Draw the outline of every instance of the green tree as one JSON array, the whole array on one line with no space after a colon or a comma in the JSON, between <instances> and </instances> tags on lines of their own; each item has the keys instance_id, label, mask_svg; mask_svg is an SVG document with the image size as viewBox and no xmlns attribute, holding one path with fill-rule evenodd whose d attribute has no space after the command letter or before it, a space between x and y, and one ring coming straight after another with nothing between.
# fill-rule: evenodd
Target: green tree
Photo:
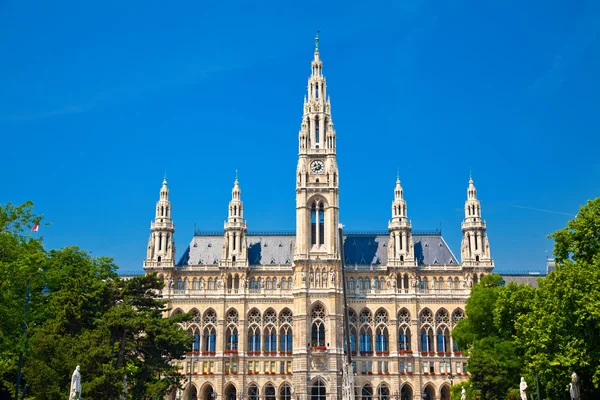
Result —
<instances>
[{"instance_id":1,"label":"green tree","mask_svg":"<svg viewBox=\"0 0 600 400\"><path fill-rule=\"evenodd\" d=\"M481 399L501 399L505 397L511 387L518 383L522 364L522 351L516 344L514 335L516 331L515 324L524 315L530 311L532 294L534 289L526 285L518 285L514 283L504 286L500 275L492 274L484 277L478 284L473 287L470 297L466 304L467 318L459 322L453 332L453 337L461 348L465 348L470 358L468 364L471 376L470 380L473 388L479 392Z\"/></svg>"},{"instance_id":2,"label":"green tree","mask_svg":"<svg viewBox=\"0 0 600 400\"><path fill-rule=\"evenodd\" d=\"M600 398L600 392L598 388L600 381L600 263L566 262L542 281L534 299L533 311L518 323L518 336L519 346L525 349L525 366L530 376L539 373L540 383L550 398L564 398L572 370L581 377L582 398Z\"/></svg>"},{"instance_id":3,"label":"green tree","mask_svg":"<svg viewBox=\"0 0 600 400\"><path fill-rule=\"evenodd\" d=\"M127 388L128 397L137 399L162 397L180 384L181 376L176 373L172 360L181 359L191 344L191 339L177 325L190 319L191 315L184 314L166 318L166 302L158 297L164 283L154 275L139 276L130 280L119 279L116 266L109 257L92 257L86 252L76 247L68 247L60 250L44 251L40 240L32 238L29 233L30 226L42 219L33 214L31 202L20 206L0 206L0 326L0 397L8 399L14 389L19 351L25 352L22 385L28 385L28 395L38 400L67 398L71 375L76 365L81 365L83 397L94 399L119 398ZM28 313L24 314L25 292L27 280L31 281L31 306ZM40 268L44 273L52 294L44 298L40 292L45 283ZM25 334L21 336L21 326L27 326Z\"/></svg>"},{"instance_id":4,"label":"green tree","mask_svg":"<svg viewBox=\"0 0 600 400\"><path fill-rule=\"evenodd\" d=\"M542 387L550 398L568 398L567 387L570 381L570 376L573 370L580 376L582 398L600 398L600 198L588 201L574 219L568 222L567 227L550 235L555 241L556 270L541 281L533 299L532 312L517 322L517 335L519 346L525 350L524 357L525 369L531 375L538 373Z\"/></svg>"},{"instance_id":5,"label":"green tree","mask_svg":"<svg viewBox=\"0 0 600 400\"><path fill-rule=\"evenodd\" d=\"M32 326L36 322L34 313L24 314L27 283L30 280L31 302L37 304L43 304L44 300L40 293L44 285L43 279L37 272L45 257L40 240L31 237L31 228L35 222L40 222L43 217L33 214L33 202L27 202L19 206L15 206L8 202L5 206L0 205L0 398L4 398L12 395L11 391L14 387L20 350L25 350L26 342L21 335L22 326Z\"/></svg>"},{"instance_id":6,"label":"green tree","mask_svg":"<svg viewBox=\"0 0 600 400\"><path fill-rule=\"evenodd\" d=\"M568 222L566 228L557 231L548 236L555 240L554 253L557 263L564 263L571 258L576 262L586 262L591 263L594 259L600 255L600 198L588 201L586 205L582 207L576 217Z\"/></svg>"}]
</instances>

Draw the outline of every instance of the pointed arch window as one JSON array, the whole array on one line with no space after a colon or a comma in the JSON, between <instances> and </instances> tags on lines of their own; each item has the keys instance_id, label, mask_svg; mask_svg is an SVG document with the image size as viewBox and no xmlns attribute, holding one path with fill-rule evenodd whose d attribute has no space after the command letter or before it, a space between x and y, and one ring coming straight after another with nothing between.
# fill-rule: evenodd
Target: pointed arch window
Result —
<instances>
[{"instance_id":1,"label":"pointed arch window","mask_svg":"<svg viewBox=\"0 0 600 400\"><path fill-rule=\"evenodd\" d=\"M260 352L260 346L261 340L260 329L259 327L255 325L256 326L252 326L249 328L248 343L248 350L252 352Z\"/></svg>"},{"instance_id":2,"label":"pointed arch window","mask_svg":"<svg viewBox=\"0 0 600 400\"><path fill-rule=\"evenodd\" d=\"M312 319L311 340L311 346L317 347L325 346L325 333L324 320L325 314L324 309L320 304L314 307L311 315Z\"/></svg>"},{"instance_id":3,"label":"pointed arch window","mask_svg":"<svg viewBox=\"0 0 600 400\"><path fill-rule=\"evenodd\" d=\"M200 336L199 332L195 332L194 336L193 347L193 351L197 352L198 351L200 350Z\"/></svg>"},{"instance_id":4,"label":"pointed arch window","mask_svg":"<svg viewBox=\"0 0 600 400\"><path fill-rule=\"evenodd\" d=\"M281 328L280 340L280 350L284 352L291 352L292 350L292 345L293 339L292 328L288 326L285 326Z\"/></svg>"},{"instance_id":5,"label":"pointed arch window","mask_svg":"<svg viewBox=\"0 0 600 400\"><path fill-rule=\"evenodd\" d=\"M318 117L316 117L315 120L315 142L318 146L320 142L320 122ZM317 94L318 92L318 85L317 87Z\"/></svg>"},{"instance_id":6,"label":"pointed arch window","mask_svg":"<svg viewBox=\"0 0 600 400\"><path fill-rule=\"evenodd\" d=\"M381 352L385 352L389 351L388 344L388 335L387 328L383 327L379 327L377 328L376 339L376 351Z\"/></svg>"},{"instance_id":7,"label":"pointed arch window","mask_svg":"<svg viewBox=\"0 0 600 400\"><path fill-rule=\"evenodd\" d=\"M403 351L410 350L410 342L411 340L410 329L408 326L404 325L399 328L398 345L398 349Z\"/></svg>"},{"instance_id":8,"label":"pointed arch window","mask_svg":"<svg viewBox=\"0 0 600 400\"><path fill-rule=\"evenodd\" d=\"M238 349L238 337L237 328L233 327L229 327L226 339L227 339L226 345L226 349L232 351L237 351Z\"/></svg>"},{"instance_id":9,"label":"pointed arch window","mask_svg":"<svg viewBox=\"0 0 600 400\"><path fill-rule=\"evenodd\" d=\"M311 396L310 400L326 400L327 395L326 394L326 389L324 383L320 380L318 380L312 387L311 392Z\"/></svg>"},{"instance_id":10,"label":"pointed arch window","mask_svg":"<svg viewBox=\"0 0 600 400\"><path fill-rule=\"evenodd\" d=\"M372 335L371 328L367 326L363 326L361 329L360 336L360 351L363 352L371 352L372 350Z\"/></svg>"},{"instance_id":11,"label":"pointed arch window","mask_svg":"<svg viewBox=\"0 0 600 400\"><path fill-rule=\"evenodd\" d=\"M325 214L324 211L324 206L322 202L319 207L319 244L322 245L324 244L324 240L325 236L324 229L325 224L324 219Z\"/></svg>"},{"instance_id":12,"label":"pointed arch window","mask_svg":"<svg viewBox=\"0 0 600 400\"><path fill-rule=\"evenodd\" d=\"M248 390L248 394L249 400L258 400L259 398L259 392L258 387L254 384L253 384L249 386Z\"/></svg>"},{"instance_id":13,"label":"pointed arch window","mask_svg":"<svg viewBox=\"0 0 600 400\"><path fill-rule=\"evenodd\" d=\"M270 352L275 352L277 348L277 337L275 328L271 326L271 327L266 328L265 337L265 351Z\"/></svg>"},{"instance_id":14,"label":"pointed arch window","mask_svg":"<svg viewBox=\"0 0 600 400\"><path fill-rule=\"evenodd\" d=\"M317 207L316 203L313 202L312 206L311 207L311 244L314 245L317 243Z\"/></svg>"},{"instance_id":15,"label":"pointed arch window","mask_svg":"<svg viewBox=\"0 0 600 400\"><path fill-rule=\"evenodd\" d=\"M216 331L214 327L213 326L209 326L205 328L204 333L204 342L203 351L214 352L216 351Z\"/></svg>"}]
</instances>

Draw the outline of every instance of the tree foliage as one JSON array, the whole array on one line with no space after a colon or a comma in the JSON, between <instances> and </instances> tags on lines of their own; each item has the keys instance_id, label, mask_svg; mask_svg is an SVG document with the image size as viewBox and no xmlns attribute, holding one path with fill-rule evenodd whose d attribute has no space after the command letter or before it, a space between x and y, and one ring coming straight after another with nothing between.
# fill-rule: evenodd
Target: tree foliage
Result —
<instances>
[{"instance_id":1,"label":"tree foliage","mask_svg":"<svg viewBox=\"0 0 600 400\"><path fill-rule=\"evenodd\" d=\"M518 327L520 344L525 350L525 369L530 373L539 373L540 381L550 398L558 398L565 397L572 370L580 376L582 398L600 398L600 256L597 235L600 218L600 203L597 198L583 207L575 219L569 222L568 227L552 235L556 241L555 247L560 260L555 271L541 281L533 301L533 311L521 321Z\"/></svg>"},{"instance_id":2,"label":"tree foliage","mask_svg":"<svg viewBox=\"0 0 600 400\"><path fill-rule=\"evenodd\" d=\"M528 312L533 289L526 285L518 285L514 283L504 286L500 275L493 274L484 277L478 284L473 287L470 297L466 304L467 318L459 322L453 332L453 336L460 347L468 349L469 359L468 364L473 387L479 391L481 399L499 399L504 398L510 388L518 384L522 363L521 350L516 346L514 338L516 321Z\"/></svg>"},{"instance_id":3,"label":"tree foliage","mask_svg":"<svg viewBox=\"0 0 600 400\"><path fill-rule=\"evenodd\" d=\"M466 306L467 318L459 323L452 334L460 347L467 348L470 356L469 367L473 387L480 390L481 399L515 398L519 376L523 375L529 384L530 392L534 390L535 376L539 376L542 397L558 399L568 398L568 386L573 370L580 376L582 398L600 398L600 198L588 202L565 228L548 236L555 240L556 270L538 281L539 287L535 289L525 285L510 284L505 286L497 286L501 278L493 276L486 277L474 287Z\"/></svg>"},{"instance_id":4,"label":"tree foliage","mask_svg":"<svg viewBox=\"0 0 600 400\"><path fill-rule=\"evenodd\" d=\"M68 247L60 250L44 251L40 240L29 236L29 227L42 218L33 214L31 202L17 207L8 204L0 209L0 324L0 397L6 397L14 391L19 352L24 351L22 386L28 385L28 395L40 400L67 398L71 375L76 365L81 365L83 397L93 399L120 398L126 388L128 398L150 398L163 397L170 390L180 384L180 376L172 365L172 360L182 358L192 341L177 325L191 317L185 313L165 319L166 303L159 296L163 283L154 275L139 276L129 280L119 279L116 265L108 257L92 257L86 252L76 247ZM26 282L30 280L31 296L29 312L24 313ZM46 282L45 277L51 293L47 298L40 293ZM23 337L20 330L23 326L27 328Z\"/></svg>"}]
</instances>

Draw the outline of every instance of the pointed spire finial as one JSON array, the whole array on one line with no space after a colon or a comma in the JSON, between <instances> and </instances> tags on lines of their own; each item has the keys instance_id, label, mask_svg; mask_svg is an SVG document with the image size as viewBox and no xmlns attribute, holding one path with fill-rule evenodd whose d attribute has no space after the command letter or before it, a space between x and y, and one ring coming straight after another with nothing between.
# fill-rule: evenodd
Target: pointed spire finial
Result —
<instances>
[{"instance_id":1,"label":"pointed spire finial","mask_svg":"<svg viewBox=\"0 0 600 400\"><path fill-rule=\"evenodd\" d=\"M399 175L399 167L397 167L397 181L399 181L400 180Z\"/></svg>"},{"instance_id":2,"label":"pointed spire finial","mask_svg":"<svg viewBox=\"0 0 600 400\"><path fill-rule=\"evenodd\" d=\"M315 52L319 53L319 36L320 30L317 30L317 33L315 39Z\"/></svg>"},{"instance_id":3,"label":"pointed spire finial","mask_svg":"<svg viewBox=\"0 0 600 400\"><path fill-rule=\"evenodd\" d=\"M165 169L163 183L163 184L167 184L167 176L166 167Z\"/></svg>"},{"instance_id":4,"label":"pointed spire finial","mask_svg":"<svg viewBox=\"0 0 600 400\"><path fill-rule=\"evenodd\" d=\"M238 182L238 171L236 168L235 173L235 182Z\"/></svg>"},{"instance_id":5,"label":"pointed spire finial","mask_svg":"<svg viewBox=\"0 0 600 400\"><path fill-rule=\"evenodd\" d=\"M472 174L472 169L470 166L470 172L469 183L471 184L473 183Z\"/></svg>"}]
</instances>

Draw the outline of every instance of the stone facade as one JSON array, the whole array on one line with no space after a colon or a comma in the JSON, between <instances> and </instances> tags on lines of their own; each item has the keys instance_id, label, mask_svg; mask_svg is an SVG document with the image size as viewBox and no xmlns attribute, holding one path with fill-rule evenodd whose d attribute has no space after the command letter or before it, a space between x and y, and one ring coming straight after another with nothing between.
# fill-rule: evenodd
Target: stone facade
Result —
<instances>
[{"instance_id":1,"label":"stone facade","mask_svg":"<svg viewBox=\"0 0 600 400\"><path fill-rule=\"evenodd\" d=\"M464 306L472 285L494 268L473 180L468 183L460 264L439 232L412 232L400 179L396 181L388 232L344 232L340 241L339 175L336 150L336 138L317 39L299 136L299 153L296 177L296 231L287 233L248 233L245 220L240 185L236 178L223 232L214 233L196 232L180 261L175 263L174 230L166 178L161 189L144 266L146 273L157 272L166 282L163 295L169 302L172 313L193 311L197 316L183 327L194 337L194 346L180 366L188 381L183 390L171 394L168 398L279 400L309 400L342 399L343 386L353 385L344 397L353 390L357 399L449 399L450 383L466 380L466 358L452 341L452 327L465 316ZM347 308L344 301L343 280L346 284Z\"/></svg>"}]
</instances>

